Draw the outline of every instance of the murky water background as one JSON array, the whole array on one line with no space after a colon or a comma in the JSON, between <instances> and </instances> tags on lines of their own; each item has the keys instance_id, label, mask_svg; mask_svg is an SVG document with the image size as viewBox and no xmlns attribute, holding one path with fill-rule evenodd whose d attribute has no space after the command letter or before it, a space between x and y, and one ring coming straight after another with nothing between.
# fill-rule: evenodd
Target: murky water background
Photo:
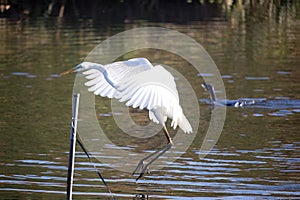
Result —
<instances>
[{"instance_id":1,"label":"murky water background","mask_svg":"<svg viewBox=\"0 0 300 200\"><path fill-rule=\"evenodd\" d=\"M228 99L236 99L240 97L295 100L300 99L299 84L300 68L300 20L295 7L283 7L280 12L272 10L267 13L262 11L244 15L245 10L236 7L221 16L187 23L165 23L134 20L127 24L119 23L104 25L94 24L92 20L84 19L78 21L62 20L54 18L41 18L19 21L0 19L0 54L1 58L0 69L1 112L0 119L0 199L65 199L69 138L69 126L71 118L72 91L74 76L58 77L59 73L81 62L94 47L105 39L122 31L136 27L159 26L179 31L188 35L204 46L217 64L223 78ZM228 108L225 125L222 134L213 150L205 158L199 159L199 149L210 119L210 106L199 102L201 115L200 120L200 128L193 143L181 158L158 171L153 171L138 182L128 173L120 172L111 168L104 163L96 163L106 179L117 199L131 199L136 196L157 199L223 198L227 199L251 198L255 199L296 198L300 196L300 147L299 126L300 109L292 107L256 108ZM77 147L74 187L74 199L106 199L110 197L85 155ZM186 76L194 88L199 99L209 99L208 94L201 88L202 78L181 59L166 52L151 50L145 50L132 53L133 56L141 56L173 66ZM112 119L106 106L110 101L98 98L99 119L108 124L108 130L115 131L116 127L109 124ZM276 16L271 13L278 12Z\"/></svg>"}]
</instances>

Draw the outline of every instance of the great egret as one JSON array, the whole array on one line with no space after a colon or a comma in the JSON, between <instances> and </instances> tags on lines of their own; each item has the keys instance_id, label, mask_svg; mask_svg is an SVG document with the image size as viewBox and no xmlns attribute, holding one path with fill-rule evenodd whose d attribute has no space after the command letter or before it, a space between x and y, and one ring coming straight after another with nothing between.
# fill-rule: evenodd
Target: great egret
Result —
<instances>
[{"instance_id":1,"label":"great egret","mask_svg":"<svg viewBox=\"0 0 300 200\"><path fill-rule=\"evenodd\" d=\"M185 116L179 102L179 97L174 78L170 72L160 65L153 66L146 58L134 58L129 60L116 62L105 65L89 62L84 62L65 72L60 74L63 75L73 72L82 72L88 80L85 84L90 92L103 97L114 98L118 99L121 103L126 101L126 106L138 107L142 109L146 108L149 112L149 118L154 122L162 125L169 144L154 153L140 161L134 173L139 170L145 160L155 155L158 151L162 151L144 167L137 180L144 174L148 166L169 149L170 149L173 143L165 124L167 118L172 119L171 125L175 130L178 125L185 133L192 133L192 128L189 122Z\"/></svg>"}]
</instances>

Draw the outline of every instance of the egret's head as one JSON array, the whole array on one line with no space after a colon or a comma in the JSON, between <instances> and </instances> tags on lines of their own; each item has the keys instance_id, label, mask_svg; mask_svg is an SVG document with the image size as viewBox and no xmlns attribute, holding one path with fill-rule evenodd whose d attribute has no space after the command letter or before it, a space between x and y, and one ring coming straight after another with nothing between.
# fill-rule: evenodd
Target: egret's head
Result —
<instances>
[{"instance_id":1,"label":"egret's head","mask_svg":"<svg viewBox=\"0 0 300 200\"><path fill-rule=\"evenodd\" d=\"M63 75L69 74L74 72L78 72L86 70L91 66L95 64L94 63L88 62L83 62L70 69L61 73L60 72L60 76L65 76Z\"/></svg>"}]
</instances>

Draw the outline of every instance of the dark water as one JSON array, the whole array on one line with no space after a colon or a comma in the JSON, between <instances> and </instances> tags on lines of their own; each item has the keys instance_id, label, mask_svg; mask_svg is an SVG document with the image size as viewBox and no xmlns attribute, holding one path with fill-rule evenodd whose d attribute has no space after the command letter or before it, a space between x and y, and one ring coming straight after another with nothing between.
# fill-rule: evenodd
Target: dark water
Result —
<instances>
[{"instance_id":1,"label":"dark water","mask_svg":"<svg viewBox=\"0 0 300 200\"><path fill-rule=\"evenodd\" d=\"M289 99L288 104L300 98L299 86L300 46L300 31L299 8L291 6L282 7L280 11L269 8L267 13L263 11L245 14L245 9L235 7L219 16L187 23L165 23L134 20L130 23L117 23L105 26L95 25L92 20L84 19L77 21L61 20L54 18L41 18L16 21L5 19L0 19L0 54L1 58L0 69L1 112L0 119L0 199L65 199L69 141L69 126L71 119L72 91L74 76L57 77L59 73L81 62L94 47L105 39L122 31L137 27L158 26L176 30L188 35L203 45L217 64L223 79L228 99L249 98L265 98L271 100ZM210 107L199 101L200 113L200 127L192 144L180 158L161 170L153 171L138 182L128 173L118 171L103 163L95 162L108 182L117 199L131 199L137 196L144 196L154 199L245 199L295 199L300 196L300 150L299 123L300 109L292 106L264 108L227 108L225 124L221 136L211 152L206 157L199 159L199 147L202 142L211 114ZM74 190L74 199L109 199L110 197L94 170L93 166L78 147L76 156ZM143 56L155 61L163 61L177 69L191 69L181 59L166 52L147 49L131 53L128 57ZM195 70L181 71L189 80L199 99L208 98L208 94L200 87L203 80ZM110 123L112 119L107 108L109 101L99 98L99 118L107 124L107 130L115 131L116 127ZM114 139L122 144L122 139Z\"/></svg>"}]
</instances>

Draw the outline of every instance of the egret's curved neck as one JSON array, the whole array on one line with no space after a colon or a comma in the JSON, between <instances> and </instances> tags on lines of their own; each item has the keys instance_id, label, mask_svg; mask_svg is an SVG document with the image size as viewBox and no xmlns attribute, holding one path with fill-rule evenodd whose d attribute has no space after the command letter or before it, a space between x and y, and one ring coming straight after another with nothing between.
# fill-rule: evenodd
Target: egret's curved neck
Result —
<instances>
[{"instance_id":1,"label":"egret's curved neck","mask_svg":"<svg viewBox=\"0 0 300 200\"><path fill-rule=\"evenodd\" d=\"M103 65L96 63L91 63L93 64L89 66L88 69L95 69L100 71L103 75L106 80L112 87L116 88L117 83L115 82L109 73Z\"/></svg>"}]
</instances>

